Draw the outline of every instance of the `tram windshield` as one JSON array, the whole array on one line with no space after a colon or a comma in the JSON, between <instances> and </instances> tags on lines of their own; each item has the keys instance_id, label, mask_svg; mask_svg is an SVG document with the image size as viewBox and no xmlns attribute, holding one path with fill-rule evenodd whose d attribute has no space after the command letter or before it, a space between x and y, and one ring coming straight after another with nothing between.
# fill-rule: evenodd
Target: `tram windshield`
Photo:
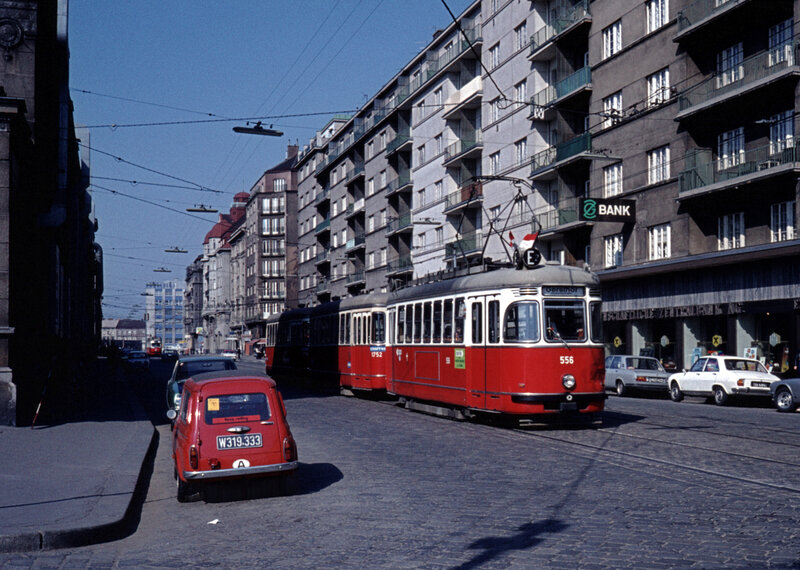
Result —
<instances>
[{"instance_id":1,"label":"tram windshield","mask_svg":"<svg viewBox=\"0 0 800 570\"><path fill-rule=\"evenodd\" d=\"M517 302L512 304L506 309L504 321L504 340L515 342L538 341L540 337L539 314L539 306L538 302Z\"/></svg>"},{"instance_id":2,"label":"tram windshield","mask_svg":"<svg viewBox=\"0 0 800 570\"><path fill-rule=\"evenodd\" d=\"M545 338L548 342L581 341L586 341L586 327L584 305L583 300L560 300L553 299L544 301L545 331Z\"/></svg>"}]
</instances>

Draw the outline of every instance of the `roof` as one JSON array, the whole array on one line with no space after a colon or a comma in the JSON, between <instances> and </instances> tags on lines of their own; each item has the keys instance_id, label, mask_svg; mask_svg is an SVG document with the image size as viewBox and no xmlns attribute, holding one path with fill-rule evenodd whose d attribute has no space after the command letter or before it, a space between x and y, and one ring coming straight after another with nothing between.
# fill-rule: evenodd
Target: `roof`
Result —
<instances>
[{"instance_id":1,"label":"roof","mask_svg":"<svg viewBox=\"0 0 800 570\"><path fill-rule=\"evenodd\" d=\"M251 374L247 374L240 371L218 371L199 374L191 377L187 382L192 381L196 384L208 385L213 384L221 384L226 383L234 379L244 382L248 382L267 383L273 387L277 387L275 381L268 377L264 376L255 376Z\"/></svg>"}]
</instances>

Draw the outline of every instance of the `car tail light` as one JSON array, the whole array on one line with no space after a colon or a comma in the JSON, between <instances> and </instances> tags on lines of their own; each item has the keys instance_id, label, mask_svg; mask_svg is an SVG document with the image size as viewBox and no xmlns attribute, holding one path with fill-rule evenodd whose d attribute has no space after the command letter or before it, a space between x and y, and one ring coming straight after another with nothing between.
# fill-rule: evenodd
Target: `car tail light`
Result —
<instances>
[{"instance_id":1,"label":"car tail light","mask_svg":"<svg viewBox=\"0 0 800 570\"><path fill-rule=\"evenodd\" d=\"M737 386L743 387L745 384L745 383L744 379L738 379L737 382Z\"/></svg>"},{"instance_id":2,"label":"car tail light","mask_svg":"<svg viewBox=\"0 0 800 570\"><path fill-rule=\"evenodd\" d=\"M647 381L646 377L642 376L637 376L635 379L636 382L647 382Z\"/></svg>"},{"instance_id":3,"label":"car tail light","mask_svg":"<svg viewBox=\"0 0 800 570\"><path fill-rule=\"evenodd\" d=\"M285 461L295 461L297 458L297 450L296 445L292 437L285 437L283 443L283 453Z\"/></svg>"},{"instance_id":4,"label":"car tail light","mask_svg":"<svg viewBox=\"0 0 800 570\"><path fill-rule=\"evenodd\" d=\"M197 469L199 460L198 457L198 453L196 448L193 444L190 448L189 453L190 466L194 469Z\"/></svg>"}]
</instances>

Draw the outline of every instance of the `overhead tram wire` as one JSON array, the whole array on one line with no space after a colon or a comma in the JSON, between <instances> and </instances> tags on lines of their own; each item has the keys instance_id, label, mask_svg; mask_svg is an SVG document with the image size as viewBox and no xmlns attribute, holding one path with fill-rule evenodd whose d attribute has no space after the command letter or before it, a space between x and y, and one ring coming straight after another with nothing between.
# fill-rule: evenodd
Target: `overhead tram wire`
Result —
<instances>
[{"instance_id":1,"label":"overhead tram wire","mask_svg":"<svg viewBox=\"0 0 800 570\"><path fill-rule=\"evenodd\" d=\"M74 87L70 87L71 91L102 97L156 107L190 113L203 115L211 117L225 118L222 116L214 113L199 111L173 106L156 103L107 94L99 93Z\"/></svg>"},{"instance_id":2,"label":"overhead tram wire","mask_svg":"<svg viewBox=\"0 0 800 570\"><path fill-rule=\"evenodd\" d=\"M217 223L217 220L210 220L201 216L197 216L187 212L173 208L148 200L127 194L123 192L109 188L104 187L96 184L92 184L92 187L97 189L121 196L167 210L176 213L203 221L207 223Z\"/></svg>"}]
</instances>

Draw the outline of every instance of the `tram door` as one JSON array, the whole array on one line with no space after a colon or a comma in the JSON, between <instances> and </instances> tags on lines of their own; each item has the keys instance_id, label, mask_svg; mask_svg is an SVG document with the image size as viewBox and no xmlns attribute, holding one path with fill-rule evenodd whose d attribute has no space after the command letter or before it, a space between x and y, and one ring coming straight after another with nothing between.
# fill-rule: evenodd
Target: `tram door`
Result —
<instances>
[{"instance_id":1,"label":"tram door","mask_svg":"<svg viewBox=\"0 0 800 570\"><path fill-rule=\"evenodd\" d=\"M487 372L486 367L486 336L485 327L488 296L468 297L468 306L467 311L469 326L467 342L468 352L466 358L467 386L468 398L467 403L469 407L480 408L486 408L486 392L487 388L486 381Z\"/></svg>"},{"instance_id":2,"label":"tram door","mask_svg":"<svg viewBox=\"0 0 800 570\"><path fill-rule=\"evenodd\" d=\"M351 335L351 329L353 322L352 313L342 313L340 317L342 319L340 327L340 334L338 367L340 384L349 385L350 380L349 376L351 368L352 356L352 343L353 339Z\"/></svg>"}]
</instances>

